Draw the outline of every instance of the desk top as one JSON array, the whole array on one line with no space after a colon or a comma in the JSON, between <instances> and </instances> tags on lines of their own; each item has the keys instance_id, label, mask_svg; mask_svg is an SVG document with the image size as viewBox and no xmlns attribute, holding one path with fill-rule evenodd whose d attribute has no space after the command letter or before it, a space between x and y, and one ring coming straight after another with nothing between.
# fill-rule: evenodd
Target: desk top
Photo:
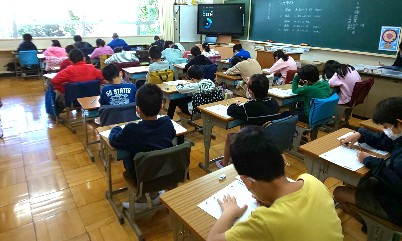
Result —
<instances>
[{"instance_id":1,"label":"desk top","mask_svg":"<svg viewBox=\"0 0 402 241\"><path fill-rule=\"evenodd\" d=\"M100 107L100 105L99 100L100 96L93 96L89 97L77 98L77 100L81 106L84 110L92 110L99 109Z\"/></svg>"},{"instance_id":2,"label":"desk top","mask_svg":"<svg viewBox=\"0 0 402 241\"><path fill-rule=\"evenodd\" d=\"M176 88L176 86L180 83L184 83L182 84L188 83L191 81L189 80L178 80L176 81L172 81L164 82L160 84L157 84L157 86L159 86L163 92L168 93L166 94L170 94L177 93L178 92Z\"/></svg>"},{"instance_id":3,"label":"desk top","mask_svg":"<svg viewBox=\"0 0 402 241\"><path fill-rule=\"evenodd\" d=\"M337 138L349 132L353 132L353 130L347 128L343 128L336 131L319 138L306 144L302 145L299 149L301 153L307 154L311 155L315 157L319 157L320 155L337 147L340 146L340 142ZM356 174L360 176L364 176L369 170L367 167L363 167L355 171ZM380 155L373 153L369 153L378 156Z\"/></svg>"},{"instance_id":4,"label":"desk top","mask_svg":"<svg viewBox=\"0 0 402 241\"><path fill-rule=\"evenodd\" d=\"M226 167L192 181L180 186L161 195L161 200L173 215L177 216L196 237L200 240L206 240L211 228L216 221L217 220L196 206L200 203L235 180L237 173L232 164ZM222 174L226 174L226 179L220 182L218 178Z\"/></svg>"},{"instance_id":5,"label":"desk top","mask_svg":"<svg viewBox=\"0 0 402 241\"><path fill-rule=\"evenodd\" d=\"M201 112L208 113L208 114L217 118L221 120L228 121L234 120L235 119L231 117L227 118L209 110L206 108L213 106L220 105L229 106L229 105L238 101L242 102L243 103L248 101L248 99L241 97L235 97L237 98L233 98L226 100L224 100L207 104L202 105L198 106L198 108Z\"/></svg>"},{"instance_id":6,"label":"desk top","mask_svg":"<svg viewBox=\"0 0 402 241\"><path fill-rule=\"evenodd\" d=\"M284 99L291 98L297 96L297 94L293 94L291 90L292 86L291 84L287 84L285 85L275 86L269 89L268 91L268 95L271 96Z\"/></svg>"},{"instance_id":7,"label":"desk top","mask_svg":"<svg viewBox=\"0 0 402 241\"><path fill-rule=\"evenodd\" d=\"M216 72L215 75L223 78L235 81L238 80L242 80L242 77L239 75L227 75L223 73L225 72Z\"/></svg>"},{"instance_id":8,"label":"desk top","mask_svg":"<svg viewBox=\"0 0 402 241\"><path fill-rule=\"evenodd\" d=\"M149 66L136 66L138 67L134 67L122 68L124 71L130 74L141 73L148 72L149 70Z\"/></svg>"},{"instance_id":9,"label":"desk top","mask_svg":"<svg viewBox=\"0 0 402 241\"><path fill-rule=\"evenodd\" d=\"M362 121L358 124L370 130L377 132L382 132L384 128L380 125L376 124L371 120L373 119L370 119Z\"/></svg>"},{"instance_id":10,"label":"desk top","mask_svg":"<svg viewBox=\"0 0 402 241\"><path fill-rule=\"evenodd\" d=\"M173 66L179 69L185 70L183 69L185 69L185 65L187 64L183 63L181 64L174 64Z\"/></svg>"}]
</instances>

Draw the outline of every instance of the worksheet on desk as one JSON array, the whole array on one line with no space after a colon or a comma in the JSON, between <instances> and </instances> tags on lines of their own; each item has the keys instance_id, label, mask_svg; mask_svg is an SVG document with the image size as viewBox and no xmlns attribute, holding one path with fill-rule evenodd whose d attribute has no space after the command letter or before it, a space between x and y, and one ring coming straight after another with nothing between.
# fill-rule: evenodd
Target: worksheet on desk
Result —
<instances>
[{"instance_id":1,"label":"worksheet on desk","mask_svg":"<svg viewBox=\"0 0 402 241\"><path fill-rule=\"evenodd\" d=\"M355 171L359 169L364 166L363 164L358 161L357 154L357 150L353 149L344 146L340 146L338 147L333 149L327 152L320 155L319 157L320 157L335 164L343 167L352 171Z\"/></svg>"},{"instance_id":2,"label":"worksheet on desk","mask_svg":"<svg viewBox=\"0 0 402 241\"><path fill-rule=\"evenodd\" d=\"M217 200L223 200L224 195L230 194L230 195L235 197L238 205L241 207L246 204L248 207L246 211L235 223L246 220L250 215L252 211L256 209L259 205L257 201L252 196L251 192L249 192L244 183L239 179L237 179L210 197L199 204L197 206L206 212L213 217L217 219L221 216L222 212Z\"/></svg>"},{"instance_id":3,"label":"worksheet on desk","mask_svg":"<svg viewBox=\"0 0 402 241\"><path fill-rule=\"evenodd\" d=\"M185 80L178 80L174 81L168 81L164 83L170 86L177 86L179 84L188 84L189 82Z\"/></svg>"},{"instance_id":4,"label":"worksheet on desk","mask_svg":"<svg viewBox=\"0 0 402 241\"><path fill-rule=\"evenodd\" d=\"M268 90L268 93L274 95L285 98L288 97L294 96L297 95L293 93L291 89L282 89L276 88L272 88Z\"/></svg>"},{"instance_id":5,"label":"worksheet on desk","mask_svg":"<svg viewBox=\"0 0 402 241\"><path fill-rule=\"evenodd\" d=\"M212 112L225 118L231 118L227 113L228 106L223 105L219 104L220 105L216 105L205 108L205 110L211 111Z\"/></svg>"}]
</instances>

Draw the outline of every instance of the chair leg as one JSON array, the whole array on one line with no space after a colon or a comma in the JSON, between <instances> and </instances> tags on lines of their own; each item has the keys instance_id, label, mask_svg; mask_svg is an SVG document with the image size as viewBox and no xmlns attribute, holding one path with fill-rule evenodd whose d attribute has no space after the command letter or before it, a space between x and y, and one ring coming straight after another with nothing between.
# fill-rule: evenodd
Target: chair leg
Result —
<instances>
[{"instance_id":1,"label":"chair leg","mask_svg":"<svg viewBox=\"0 0 402 241\"><path fill-rule=\"evenodd\" d=\"M310 135L310 139L313 140L317 139L318 132L319 128L319 126L315 126L311 131Z\"/></svg>"},{"instance_id":2,"label":"chair leg","mask_svg":"<svg viewBox=\"0 0 402 241\"><path fill-rule=\"evenodd\" d=\"M293 138L292 145L289 151L289 153L293 155L302 159L305 157L300 153L299 154L298 150L300 146L300 143L303 135L302 134L305 130L304 128L297 126L296 125L297 136Z\"/></svg>"}]
</instances>

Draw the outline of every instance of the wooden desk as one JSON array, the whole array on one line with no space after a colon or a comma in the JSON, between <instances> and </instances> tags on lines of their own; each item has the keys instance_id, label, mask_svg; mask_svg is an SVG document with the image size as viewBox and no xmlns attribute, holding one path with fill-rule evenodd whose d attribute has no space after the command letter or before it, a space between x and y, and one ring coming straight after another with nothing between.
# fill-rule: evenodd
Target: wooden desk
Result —
<instances>
[{"instance_id":1,"label":"wooden desk","mask_svg":"<svg viewBox=\"0 0 402 241\"><path fill-rule=\"evenodd\" d=\"M125 73L125 80L128 82L134 82L139 79L145 79L147 74L149 70L149 66L136 66L138 67L134 67L122 68L122 69ZM130 79L134 80L135 81L130 81Z\"/></svg>"},{"instance_id":2,"label":"wooden desk","mask_svg":"<svg viewBox=\"0 0 402 241\"><path fill-rule=\"evenodd\" d=\"M174 69L174 76L175 80L178 80L180 76L183 76L184 75L185 65L187 64L175 64L173 65Z\"/></svg>"},{"instance_id":3,"label":"wooden desk","mask_svg":"<svg viewBox=\"0 0 402 241\"><path fill-rule=\"evenodd\" d=\"M382 132L384 128L383 127L383 126L376 124L371 120L373 119L369 119L367 120L362 121L358 124L361 125L363 127L376 132Z\"/></svg>"},{"instance_id":4,"label":"wooden desk","mask_svg":"<svg viewBox=\"0 0 402 241\"><path fill-rule=\"evenodd\" d=\"M262 68L270 68L275 62L273 55L273 51L257 50L257 58L256 60L258 61ZM300 60L300 57L301 53L286 53L290 56L295 60Z\"/></svg>"},{"instance_id":5,"label":"wooden desk","mask_svg":"<svg viewBox=\"0 0 402 241\"><path fill-rule=\"evenodd\" d=\"M234 86L234 83L239 80L243 80L241 76L239 75L227 75L222 72L217 72L215 73L217 80L216 80L219 84L223 82L229 87L230 86Z\"/></svg>"},{"instance_id":6,"label":"wooden desk","mask_svg":"<svg viewBox=\"0 0 402 241\"><path fill-rule=\"evenodd\" d=\"M272 97L277 101L279 106L288 106L295 103L300 100L300 97L301 96L288 94L284 92L277 92L277 89L282 90L290 90L292 89L292 85L291 84L287 84L287 85L274 86L268 90L268 95Z\"/></svg>"},{"instance_id":7,"label":"wooden desk","mask_svg":"<svg viewBox=\"0 0 402 241\"><path fill-rule=\"evenodd\" d=\"M220 59L222 60L218 60L216 61L217 67L217 71L221 72L225 70L223 69L227 69L231 67L230 66L229 60L225 59L225 60Z\"/></svg>"},{"instance_id":8,"label":"wooden desk","mask_svg":"<svg viewBox=\"0 0 402 241\"><path fill-rule=\"evenodd\" d=\"M163 97L166 101L183 98L187 96L191 96L193 94L182 94L178 92L176 88L177 84L185 81L185 82L189 83L189 80L181 80L177 81L169 81L169 84L165 82L161 84L157 84L161 89L163 93Z\"/></svg>"},{"instance_id":9,"label":"wooden desk","mask_svg":"<svg viewBox=\"0 0 402 241\"><path fill-rule=\"evenodd\" d=\"M205 241L216 219L201 209L197 207L197 205L235 180L235 177L238 175L232 164L226 167L187 183L165 193L161 195L161 200L169 210L169 213L173 230L173 236L175 241L183 240L194 241ZM219 182L218 177L223 174L226 174L226 180Z\"/></svg>"},{"instance_id":10,"label":"wooden desk","mask_svg":"<svg viewBox=\"0 0 402 241\"><path fill-rule=\"evenodd\" d=\"M106 197L113 209L120 223L124 223L124 219L122 213L117 207L113 199L113 195L123 191L127 190L127 188L121 188L113 191L112 183L113 185L111 165L112 160L117 160L117 150L110 145L109 138L102 135L100 135L101 147L101 158L104 165L106 169L108 182L108 189L106 192ZM187 133L187 129L186 129L177 123L173 121L172 122L176 131L176 137L183 137L184 134ZM98 133L112 129L115 125L111 125L110 126L106 126L95 128ZM122 123L116 125L122 125L130 122Z\"/></svg>"},{"instance_id":11,"label":"wooden desk","mask_svg":"<svg viewBox=\"0 0 402 241\"><path fill-rule=\"evenodd\" d=\"M201 117L203 121L204 149L205 147L205 158L204 163L199 162L199 167L207 172L212 172L209 168L210 159L209 158L209 152L211 140L212 130L214 126L217 126L225 129L229 129L240 125L243 122L240 120L238 120L231 117L227 118L219 115L211 111L206 109L211 106L220 105L229 105L238 101L243 102L247 102L247 99L242 97L238 97L230 99L216 102L215 102L199 106L198 108L201 112Z\"/></svg>"},{"instance_id":12,"label":"wooden desk","mask_svg":"<svg viewBox=\"0 0 402 241\"><path fill-rule=\"evenodd\" d=\"M87 123L87 119L93 119L99 116L98 110L100 106L99 100L100 96L93 96L89 97L77 98L77 100L81 106L82 111L83 115L83 123L85 134L85 146L86 150L92 161L93 162L95 161L94 157L90 149L89 150L89 145L96 144L100 142L100 141L96 140L98 141L89 142L88 137L87 126L86 121Z\"/></svg>"},{"instance_id":13,"label":"wooden desk","mask_svg":"<svg viewBox=\"0 0 402 241\"><path fill-rule=\"evenodd\" d=\"M365 167L363 167L355 171L352 171L343 167L339 166L319 157L320 155L337 147L340 145L340 141L337 138L349 132L353 132L353 130L345 128L343 128L336 131L315 140L301 146L300 145L299 151L304 154L304 161L307 168L308 173L313 175L323 182L329 177L333 177L343 181L354 186L356 186L361 177L368 173L369 169ZM369 153L382 158L387 158L375 153Z\"/></svg>"}]
</instances>

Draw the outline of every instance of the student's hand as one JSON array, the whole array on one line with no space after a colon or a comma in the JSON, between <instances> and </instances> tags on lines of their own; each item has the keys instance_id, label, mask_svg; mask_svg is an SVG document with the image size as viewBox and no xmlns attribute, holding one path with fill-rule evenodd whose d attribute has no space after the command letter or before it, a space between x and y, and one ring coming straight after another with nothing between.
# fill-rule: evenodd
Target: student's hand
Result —
<instances>
[{"instance_id":1,"label":"student's hand","mask_svg":"<svg viewBox=\"0 0 402 241\"><path fill-rule=\"evenodd\" d=\"M359 132L356 132L344 138L341 138L340 141L341 144L350 148L353 147L354 143L355 143L360 139L361 135Z\"/></svg>"},{"instance_id":2,"label":"student's hand","mask_svg":"<svg viewBox=\"0 0 402 241\"><path fill-rule=\"evenodd\" d=\"M358 151L357 154L358 160L360 163L364 163L363 162L365 158L370 156L370 154L363 151Z\"/></svg>"},{"instance_id":3,"label":"student's hand","mask_svg":"<svg viewBox=\"0 0 402 241\"><path fill-rule=\"evenodd\" d=\"M247 205L244 205L244 206L240 208L237 204L235 196L225 195L222 201L218 199L218 202L222 210L222 214L224 212L230 213L232 216L237 218L241 216L247 209Z\"/></svg>"}]
</instances>

